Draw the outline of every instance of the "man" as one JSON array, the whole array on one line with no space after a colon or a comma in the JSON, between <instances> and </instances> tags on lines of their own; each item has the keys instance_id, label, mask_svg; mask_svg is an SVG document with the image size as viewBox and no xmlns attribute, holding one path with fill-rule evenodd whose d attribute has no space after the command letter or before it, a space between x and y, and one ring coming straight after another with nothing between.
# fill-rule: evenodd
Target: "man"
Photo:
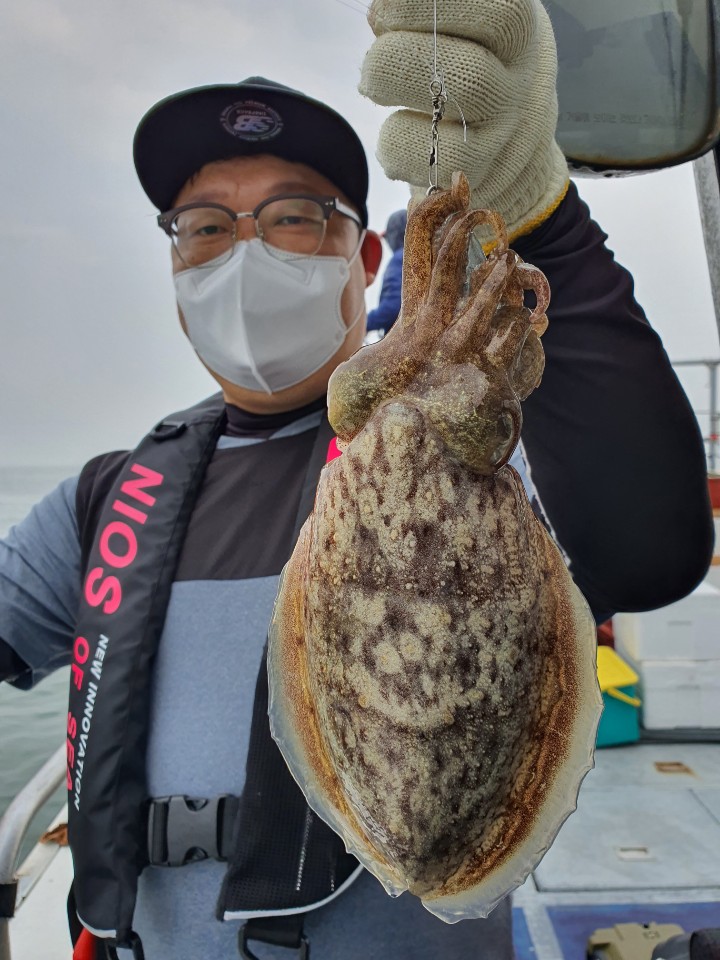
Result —
<instances>
[{"instance_id":1,"label":"man","mask_svg":"<svg viewBox=\"0 0 720 960\"><path fill-rule=\"evenodd\" d=\"M383 237L393 254L384 271L380 296L377 307L368 312L367 331L380 331L383 335L389 330L399 315L401 304L402 270L403 251L407 214L406 210L399 210L391 214L387 222Z\"/></svg>"},{"instance_id":2,"label":"man","mask_svg":"<svg viewBox=\"0 0 720 960\"><path fill-rule=\"evenodd\" d=\"M263 646L277 583L328 449L323 399L331 370L361 345L365 323L363 291L378 269L380 244L366 224L367 171L361 144L346 122L323 104L266 80L252 78L242 83L184 91L156 105L141 122L134 142L137 174L171 240L172 264L181 324L193 347L220 385L223 399L167 419L132 453L101 456L44 501L9 536L0 553L0 676L26 687L63 663L72 663L68 740L70 831L75 863L77 916L100 937L119 940L119 956L183 959L236 957L239 929L243 956L289 957L309 939L315 958L512 958L508 899L486 919L445 926L408 895L392 901L370 875L355 868L311 816L299 847L289 823L299 809L270 749L263 697ZM545 381L527 405L525 440L535 481L580 586L600 621L615 611L661 605L690 591L707 568L711 537L703 449L694 418L658 340L633 299L631 279L603 246L603 236L565 179L533 171L541 196L559 189L517 249L546 272L553 288ZM293 919L304 914L304 934Z\"/></svg>"}]
</instances>

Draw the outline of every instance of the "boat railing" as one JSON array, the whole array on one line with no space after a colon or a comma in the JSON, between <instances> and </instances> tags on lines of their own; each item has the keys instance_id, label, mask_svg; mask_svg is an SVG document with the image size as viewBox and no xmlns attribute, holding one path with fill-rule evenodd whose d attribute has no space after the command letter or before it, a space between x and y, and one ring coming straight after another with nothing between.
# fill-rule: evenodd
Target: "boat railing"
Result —
<instances>
[{"instance_id":1,"label":"boat railing","mask_svg":"<svg viewBox=\"0 0 720 960\"><path fill-rule=\"evenodd\" d=\"M703 436L706 446L706 453L709 471L714 474L720 467L720 406L718 394L720 359L706 359L672 360L673 367L692 368L705 368L708 374L707 393L709 401L708 409L694 410L697 417L708 417L709 427L709 433Z\"/></svg>"},{"instance_id":2,"label":"boat railing","mask_svg":"<svg viewBox=\"0 0 720 960\"><path fill-rule=\"evenodd\" d=\"M16 872L22 843L35 815L61 784L66 770L66 748L64 743L15 797L0 820L0 960L11 960L11 952L9 932L9 922L14 912L18 882Z\"/></svg>"}]
</instances>

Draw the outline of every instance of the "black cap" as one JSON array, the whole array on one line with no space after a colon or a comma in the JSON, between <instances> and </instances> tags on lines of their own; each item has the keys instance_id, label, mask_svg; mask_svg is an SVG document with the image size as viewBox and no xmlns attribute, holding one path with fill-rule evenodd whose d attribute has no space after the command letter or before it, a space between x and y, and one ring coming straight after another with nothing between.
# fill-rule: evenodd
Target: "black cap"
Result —
<instances>
[{"instance_id":1,"label":"black cap","mask_svg":"<svg viewBox=\"0 0 720 960\"><path fill-rule=\"evenodd\" d=\"M252 77L236 84L205 86L181 92L164 99L149 110L138 125L133 146L135 166L141 184L152 203L162 212L171 208L180 190L190 177L208 163L237 156L271 154L293 162L303 163L320 173L337 186L358 210L365 227L367 223L368 168L364 149L358 136L346 120L326 105L290 88L261 77Z\"/></svg>"}]
</instances>

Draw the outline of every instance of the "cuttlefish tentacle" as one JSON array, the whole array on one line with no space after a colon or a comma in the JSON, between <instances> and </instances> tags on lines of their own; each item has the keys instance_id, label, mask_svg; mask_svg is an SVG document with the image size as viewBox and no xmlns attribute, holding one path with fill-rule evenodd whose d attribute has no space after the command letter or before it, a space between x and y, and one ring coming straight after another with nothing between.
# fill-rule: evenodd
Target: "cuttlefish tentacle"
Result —
<instances>
[{"instance_id":1,"label":"cuttlefish tentacle","mask_svg":"<svg viewBox=\"0 0 720 960\"><path fill-rule=\"evenodd\" d=\"M544 333L548 325L546 311L550 301L550 288L546 277L537 267L520 261L517 271L518 280L522 285L523 290L531 290L536 295L536 304L530 316L530 322L539 337Z\"/></svg>"},{"instance_id":2,"label":"cuttlefish tentacle","mask_svg":"<svg viewBox=\"0 0 720 960\"><path fill-rule=\"evenodd\" d=\"M454 177L451 190L437 193L422 202L408 219L404 244L406 252L411 254L403 258L402 309L401 314L393 329L415 323L417 307L424 301L434 267L434 253L432 240L438 232L442 230L451 216L467 208L469 200L469 188L465 179Z\"/></svg>"},{"instance_id":3,"label":"cuttlefish tentacle","mask_svg":"<svg viewBox=\"0 0 720 960\"><path fill-rule=\"evenodd\" d=\"M359 432L382 403L401 393L414 378L425 363L435 340L445 324L429 311L423 311L437 253L433 240L438 236L443 239L461 211L466 210L469 199L469 188L463 177L456 177L451 191L438 193L422 202L409 218L404 247L403 267L402 308L397 321L382 340L365 348L336 370L329 384L328 397L329 419L341 443L347 443Z\"/></svg>"},{"instance_id":4,"label":"cuttlefish tentacle","mask_svg":"<svg viewBox=\"0 0 720 960\"><path fill-rule=\"evenodd\" d=\"M456 176L450 191L436 194L420 203L409 218L403 267L403 306L399 319L383 340L359 352L333 374L329 390L329 417L342 444L348 442L360 431L381 404L402 393L420 375L430 359L480 363L488 344L491 348L485 359L512 368L510 349L519 350L530 326L540 336L547 323L544 312L549 301L549 288L541 272L525 264L507 246L507 233L500 215L488 210L467 211L470 190L464 177ZM498 239L487 261L477 266L471 279L469 295L463 297L470 237L479 225L489 225ZM537 379L539 355L532 348L528 357L534 361L516 364L523 393ZM522 303L525 289L534 291L537 305L529 316ZM504 314L500 330L492 318L502 305L515 309L517 318Z\"/></svg>"},{"instance_id":5,"label":"cuttlefish tentacle","mask_svg":"<svg viewBox=\"0 0 720 960\"><path fill-rule=\"evenodd\" d=\"M430 358L472 361L480 355L480 346L491 328L493 313L501 303L508 302L522 309L522 282L510 280L520 258L508 249L507 232L502 218L491 210L468 211L469 187L463 175L455 175L451 190L432 195L414 208L409 218L405 241L402 305L400 316L385 338L356 354L333 374L329 387L329 417L341 443L346 444L361 430L381 404L405 391L427 365ZM472 233L480 225L489 225L498 239L488 259L476 268L470 281L470 293L464 297L469 244ZM528 273L528 284L539 289L539 281Z\"/></svg>"},{"instance_id":6,"label":"cuttlefish tentacle","mask_svg":"<svg viewBox=\"0 0 720 960\"><path fill-rule=\"evenodd\" d=\"M481 289L465 310L445 332L438 344L438 352L442 357L457 361L467 357L472 347L483 341L488 333L494 313L501 301L508 278L508 259L504 257L494 261Z\"/></svg>"},{"instance_id":7,"label":"cuttlefish tentacle","mask_svg":"<svg viewBox=\"0 0 720 960\"><path fill-rule=\"evenodd\" d=\"M452 322L457 303L461 301L465 278L468 247L471 233L478 226L491 221L487 210L475 210L466 214L450 227L438 253L427 296L427 303L448 325Z\"/></svg>"}]
</instances>

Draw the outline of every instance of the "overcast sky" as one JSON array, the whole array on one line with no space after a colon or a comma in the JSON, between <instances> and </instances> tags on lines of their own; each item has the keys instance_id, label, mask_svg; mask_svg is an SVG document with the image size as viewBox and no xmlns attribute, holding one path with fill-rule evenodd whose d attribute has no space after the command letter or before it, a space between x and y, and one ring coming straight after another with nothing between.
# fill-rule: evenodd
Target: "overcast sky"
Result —
<instances>
[{"instance_id":1,"label":"overcast sky","mask_svg":"<svg viewBox=\"0 0 720 960\"><path fill-rule=\"evenodd\" d=\"M1 319L0 464L79 464L99 451L132 445L160 416L210 393L214 387L177 326L166 241L154 222L154 211L136 181L131 156L132 137L140 117L158 99L194 85L234 82L256 73L299 88L337 108L354 125L366 147L371 164L370 225L381 230L389 213L406 203L407 187L387 181L373 156L377 132L386 113L356 93L361 62L373 37L361 12L362 0L197 0L24 0L2 4L0 15L0 128L2 135L0 230ZM620 181L578 183L621 261L635 273L638 295L673 359L720 356L691 169L687 167ZM700 382L692 387L695 404L706 403Z\"/></svg>"}]
</instances>

